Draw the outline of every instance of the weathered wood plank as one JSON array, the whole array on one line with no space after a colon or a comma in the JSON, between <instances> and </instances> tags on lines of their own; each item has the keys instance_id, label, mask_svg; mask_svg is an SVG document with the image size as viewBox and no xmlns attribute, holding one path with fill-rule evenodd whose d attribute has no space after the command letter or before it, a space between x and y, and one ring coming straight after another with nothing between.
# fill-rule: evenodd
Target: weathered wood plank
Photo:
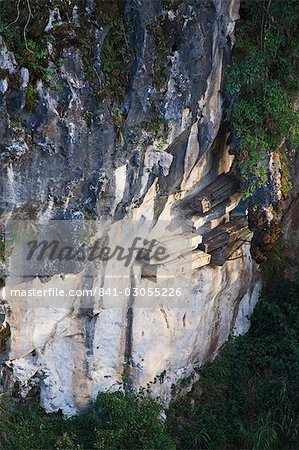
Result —
<instances>
[{"instance_id":1,"label":"weathered wood plank","mask_svg":"<svg viewBox=\"0 0 299 450\"><path fill-rule=\"evenodd\" d=\"M238 191L240 187L238 180L234 176L227 174L223 174L218 176L214 182L213 182L192 198L187 202L186 206L189 210L197 213L198 214L206 214L215 207L220 204Z\"/></svg>"},{"instance_id":2,"label":"weathered wood plank","mask_svg":"<svg viewBox=\"0 0 299 450\"><path fill-rule=\"evenodd\" d=\"M233 233L233 232L242 228L248 227L247 217L238 217L226 223L220 225L213 229L209 232L204 235L203 236L203 242L208 242L216 238L224 233Z\"/></svg>"},{"instance_id":3,"label":"weathered wood plank","mask_svg":"<svg viewBox=\"0 0 299 450\"><path fill-rule=\"evenodd\" d=\"M223 266L225 262L229 259L234 252L239 249L244 242L244 241L248 241L251 237L252 236L252 232L247 228L242 230L241 230L237 240L232 243L231 242L226 245L211 252L211 264L217 266Z\"/></svg>"},{"instance_id":4,"label":"weathered wood plank","mask_svg":"<svg viewBox=\"0 0 299 450\"><path fill-rule=\"evenodd\" d=\"M247 218L238 218L230 222L222 225L220 225L205 235L203 236L203 240L201 244L199 244L199 250L209 253L217 249L233 243L237 241L244 230L248 230L247 222Z\"/></svg>"},{"instance_id":5,"label":"weathered wood plank","mask_svg":"<svg viewBox=\"0 0 299 450\"><path fill-rule=\"evenodd\" d=\"M194 214L192 218L192 223L193 221L194 226L200 234L204 234L210 231L216 227L222 221L227 222L226 218L228 218L228 213L234 209L238 204L241 197L240 193L235 193L226 200L220 204L215 208L204 215L200 215Z\"/></svg>"}]
</instances>

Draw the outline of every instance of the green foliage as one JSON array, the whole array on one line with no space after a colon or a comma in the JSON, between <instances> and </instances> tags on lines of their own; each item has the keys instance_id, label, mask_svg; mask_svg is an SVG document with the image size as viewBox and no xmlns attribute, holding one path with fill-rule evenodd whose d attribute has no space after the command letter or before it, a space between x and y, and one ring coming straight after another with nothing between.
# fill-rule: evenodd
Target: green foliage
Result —
<instances>
[{"instance_id":1,"label":"green foliage","mask_svg":"<svg viewBox=\"0 0 299 450\"><path fill-rule=\"evenodd\" d=\"M49 0L0 0L0 32L9 48L14 54L19 67L25 67L29 69L32 82L41 79L49 83L58 77L57 71L60 65L62 50L69 46L78 47L85 67L85 74L88 80L94 84L94 93L97 97L102 94L99 85L99 78L94 66L96 49L94 32L95 28L90 20L87 20L85 12L85 2L76 2L72 0L65 2ZM124 1L120 0L96 1L94 16L102 26L109 24L111 28L103 45L103 69L105 76L107 89L110 94L122 99L127 86L134 55L132 48L128 45L123 17L124 7ZM55 22L53 28L48 34L44 31L49 19L49 14L55 7L59 8L62 21L58 26ZM72 12L74 5L79 8L78 14L80 27L72 23ZM54 49L49 56L48 46L49 41ZM53 68L49 70L50 60Z\"/></svg>"},{"instance_id":2,"label":"green foliage","mask_svg":"<svg viewBox=\"0 0 299 450\"><path fill-rule=\"evenodd\" d=\"M117 133L119 139L122 146L125 144L123 133L127 116L126 111L120 108L114 108L111 112L111 114L113 121L116 133Z\"/></svg>"},{"instance_id":3,"label":"green foliage","mask_svg":"<svg viewBox=\"0 0 299 450\"><path fill-rule=\"evenodd\" d=\"M263 293L253 315L249 332L245 336L232 337L215 360L199 371L200 379L193 387L191 393L174 401L169 409L168 426L182 449L212 449L243 448L254 449L295 448L299 438L299 284L283 281Z\"/></svg>"},{"instance_id":4,"label":"green foliage","mask_svg":"<svg viewBox=\"0 0 299 450\"><path fill-rule=\"evenodd\" d=\"M84 220L95 220L97 219L97 215L95 210L91 210L87 208L83 205L79 205L81 206L78 206L77 211L81 212L83 214L84 218Z\"/></svg>"},{"instance_id":5,"label":"green foliage","mask_svg":"<svg viewBox=\"0 0 299 450\"><path fill-rule=\"evenodd\" d=\"M113 24L122 18L125 6L125 0L101 0L96 2L95 3L95 15L99 22L103 24L107 24L111 25Z\"/></svg>"},{"instance_id":6,"label":"green foliage","mask_svg":"<svg viewBox=\"0 0 299 450\"><path fill-rule=\"evenodd\" d=\"M162 6L167 10L172 10L176 11L181 4L182 2L182 0L162 0Z\"/></svg>"},{"instance_id":7,"label":"green foliage","mask_svg":"<svg viewBox=\"0 0 299 450\"><path fill-rule=\"evenodd\" d=\"M22 449L26 450L33 449L39 449L42 442L44 450L53 448L58 435L62 434L63 424L62 418L57 415L52 415L47 417L45 413L36 406L33 402L29 401L25 404L14 399L9 399L2 394L0 401L0 445L1 449Z\"/></svg>"},{"instance_id":8,"label":"green foliage","mask_svg":"<svg viewBox=\"0 0 299 450\"><path fill-rule=\"evenodd\" d=\"M170 450L175 448L174 444L170 437L166 434L165 429L159 418L161 407L156 401L149 397L141 397L127 396L121 392L107 394L100 394L95 404L95 412L99 419L99 428L95 448L104 450L113 449L164 449Z\"/></svg>"},{"instance_id":9,"label":"green foliage","mask_svg":"<svg viewBox=\"0 0 299 450\"><path fill-rule=\"evenodd\" d=\"M298 43L299 3L295 0L270 0L260 1L244 0L241 4L241 20L237 29L237 37L232 62L226 75L225 89L231 94L237 96L232 115L233 128L239 141L239 151L238 166L243 177L246 195L252 194L256 188L264 185L267 181L267 166L269 153L278 149L284 141L288 141L290 145L295 147L299 145L298 113L294 112L294 100L298 92L298 79L296 75L296 59L299 47Z\"/></svg>"},{"instance_id":10,"label":"green foliage","mask_svg":"<svg viewBox=\"0 0 299 450\"><path fill-rule=\"evenodd\" d=\"M45 36L44 29L47 23L48 17L48 8L41 2L35 1L31 3L24 0L19 2L8 0L2 0L0 3L0 33L4 38L10 49L14 52L18 65L28 68L31 73L31 77L35 79L44 77L47 73L48 59L47 45L48 37Z\"/></svg>"},{"instance_id":11,"label":"green foliage","mask_svg":"<svg viewBox=\"0 0 299 450\"><path fill-rule=\"evenodd\" d=\"M4 262L5 260L5 243L4 241L0 241L0 261Z\"/></svg>"},{"instance_id":12,"label":"green foliage","mask_svg":"<svg viewBox=\"0 0 299 450\"><path fill-rule=\"evenodd\" d=\"M286 256L291 253L292 249L297 247L299 244L289 239L281 238L275 244L272 248L267 257L266 261L262 263L261 267L263 279L267 283L274 279L278 279L284 276L288 268L295 266L299 264L298 262Z\"/></svg>"},{"instance_id":13,"label":"green foliage","mask_svg":"<svg viewBox=\"0 0 299 450\"><path fill-rule=\"evenodd\" d=\"M49 11L54 5L50 5L50 0L43 2L37 0L29 2L26 0L20 0L20 2L8 0L2 0L0 3L0 34L4 37L6 45L13 52L19 67L26 67L30 72L30 77L33 82L38 79L42 79L48 82L53 77L53 73L48 68L49 57L47 46L49 42L54 43L53 36L49 35L44 32L49 16Z\"/></svg>"},{"instance_id":14,"label":"green foliage","mask_svg":"<svg viewBox=\"0 0 299 450\"><path fill-rule=\"evenodd\" d=\"M157 89L161 89L165 86L167 81L169 77L169 71L167 59L170 53L170 50L168 41L168 37L164 27L163 20L161 23L157 25L153 28L153 33L155 37L156 45L156 55L154 68L153 81L154 85Z\"/></svg>"},{"instance_id":15,"label":"green foliage","mask_svg":"<svg viewBox=\"0 0 299 450\"><path fill-rule=\"evenodd\" d=\"M170 77L171 62L171 58L178 47L181 31L184 26L184 15L178 11L178 8L183 5L182 0L162 0L161 4L162 8L162 14L156 18L154 22L149 23L147 27L149 33L154 40L155 46L153 74L153 86L162 94L164 94L167 88L167 84ZM167 14L171 11L177 16L175 22L171 18L171 14Z\"/></svg>"},{"instance_id":16,"label":"green foliage","mask_svg":"<svg viewBox=\"0 0 299 450\"><path fill-rule=\"evenodd\" d=\"M101 55L103 72L105 77L105 90L101 89L98 74L94 64L97 52L95 36L95 27L92 20L88 20L85 13L85 2L76 2L72 0L63 3L51 0L19 0L0 0L0 32L3 36L8 47L14 54L19 67L26 67L30 72L31 83L41 79L49 84L55 89L61 63L62 50L67 47L72 46L79 48L84 67L85 77L93 84L93 94L98 98L102 98L107 93L116 99L123 100L129 84L129 79L135 55L134 51L127 38L128 30L124 18L124 8L125 2L121 0L97 1L95 5L94 17L101 25L110 27L104 42ZM49 13L55 7L59 7L62 23L55 24L49 33L44 31L49 19ZM72 22L72 11L75 4L78 8L79 27ZM33 108L33 102L29 98L28 107ZM48 53L48 42L52 47L52 53Z\"/></svg>"},{"instance_id":17,"label":"green foliage","mask_svg":"<svg viewBox=\"0 0 299 450\"><path fill-rule=\"evenodd\" d=\"M26 106L28 110L28 111L32 112L34 110L37 98L37 95L34 86L30 83L27 88L26 93Z\"/></svg>"},{"instance_id":18,"label":"green foliage","mask_svg":"<svg viewBox=\"0 0 299 450\"><path fill-rule=\"evenodd\" d=\"M24 46L21 46L17 53L18 61L21 66L28 67L29 70L34 73L39 73L41 76L46 73L47 69L47 57L48 53L46 47L46 42L44 38L38 43L32 39L28 39Z\"/></svg>"},{"instance_id":19,"label":"green foliage","mask_svg":"<svg viewBox=\"0 0 299 450\"><path fill-rule=\"evenodd\" d=\"M147 122L143 122L141 123L141 127L146 131L152 134L157 139L163 139L165 135L165 129L166 123L164 119L160 117L156 116L151 120Z\"/></svg>"},{"instance_id":20,"label":"green foliage","mask_svg":"<svg viewBox=\"0 0 299 450\"><path fill-rule=\"evenodd\" d=\"M154 400L143 395L135 396L128 396L121 392L101 393L93 404L89 412L69 419L63 419L61 414L45 414L33 400L24 402L14 399L10 399L2 395L0 399L0 448L4 450L13 450L17 449L28 450L54 450L129 449L164 449L170 450L175 448L174 442L168 435L164 424L159 416L162 408L160 404Z\"/></svg>"},{"instance_id":21,"label":"green foliage","mask_svg":"<svg viewBox=\"0 0 299 450\"><path fill-rule=\"evenodd\" d=\"M281 175L281 192L284 199L287 198L288 192L292 189L293 185L292 181L292 177L290 169L290 164L291 158L289 157L289 153L288 149L285 149L285 151L280 153Z\"/></svg>"},{"instance_id":22,"label":"green foliage","mask_svg":"<svg viewBox=\"0 0 299 450\"><path fill-rule=\"evenodd\" d=\"M64 432L62 436L58 438L54 448L57 450L82 450L83 446L80 444L75 444L76 436L72 433L68 433Z\"/></svg>"},{"instance_id":23,"label":"green foliage","mask_svg":"<svg viewBox=\"0 0 299 450\"><path fill-rule=\"evenodd\" d=\"M126 91L129 85L129 77L131 72L135 54L133 48L129 45L127 37L127 30L123 18L121 18L113 23L111 28L103 44L101 55L102 68L105 78L105 87L111 97L117 98L121 101L124 99Z\"/></svg>"}]
</instances>

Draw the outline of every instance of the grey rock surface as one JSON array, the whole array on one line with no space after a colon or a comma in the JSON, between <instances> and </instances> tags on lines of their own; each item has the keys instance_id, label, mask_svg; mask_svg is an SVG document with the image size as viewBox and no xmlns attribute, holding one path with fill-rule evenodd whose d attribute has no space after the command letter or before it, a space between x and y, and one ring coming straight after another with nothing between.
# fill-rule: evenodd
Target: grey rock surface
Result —
<instances>
[{"instance_id":1,"label":"grey rock surface","mask_svg":"<svg viewBox=\"0 0 299 450\"><path fill-rule=\"evenodd\" d=\"M119 298L119 303L111 307L96 301L85 312L79 298L69 299L60 307L19 307L2 291L2 300L10 333L2 359L2 390L9 391L17 383L20 387L20 395L26 396L34 386L40 386L41 404L49 411L61 410L68 415L76 413L103 389L139 389L166 370L164 383L152 385L153 395L159 395L167 404L171 394L171 385L213 356L236 326L238 334L248 329L248 320L259 294L260 285L257 267L250 257L248 243L240 244L223 266L211 266L210 255L196 250L203 233L229 220L229 212L237 206L241 196L237 192L203 216L183 207L222 174L230 171L233 158L230 154L223 122L223 101L221 90L224 70L229 60L239 5L237 0L215 0L167 1L127 0L121 20L114 27L122 36L124 52L130 47L135 48L129 59L122 62L123 73L129 72L125 82L120 83L112 53L111 23L97 12L97 2L78 2L70 14L58 8L50 9L44 22L44 34L52 37L47 43L49 77L36 76L32 68L18 66L14 54L2 39L0 43L1 91L0 98L0 135L2 227L14 219L44 222L51 220L105 220L110 233L123 233L122 223L132 236L137 223L144 236L155 235L158 225L178 220L185 225L179 235L187 240L192 262L192 295L178 303L138 305L138 299ZM37 277L29 282L31 287L66 288L74 285L82 288L85 282L84 269L74 273L54 273L44 279ZM106 287L108 268L101 266L92 269L91 287L100 281ZM131 271L130 286L149 287L158 285ZM173 272L180 282L184 270L180 265L158 268L157 277ZM178 237L176 251L185 252L185 248ZM85 33L90 45L88 51L81 42ZM162 286L171 287L172 279ZM117 286L127 287L126 280Z\"/></svg>"}]
</instances>

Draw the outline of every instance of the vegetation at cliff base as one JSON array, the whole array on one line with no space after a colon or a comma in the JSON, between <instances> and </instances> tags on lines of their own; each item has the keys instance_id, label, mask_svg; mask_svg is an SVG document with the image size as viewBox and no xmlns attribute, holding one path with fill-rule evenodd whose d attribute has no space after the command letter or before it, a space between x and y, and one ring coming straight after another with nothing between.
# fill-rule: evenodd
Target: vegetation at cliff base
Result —
<instances>
[{"instance_id":1,"label":"vegetation at cliff base","mask_svg":"<svg viewBox=\"0 0 299 450\"><path fill-rule=\"evenodd\" d=\"M238 167L244 181L244 188L247 196L253 193L257 187L264 185L267 181L267 167L270 153L280 149L287 155L299 145L299 128L298 113L294 111L294 104L298 94L299 83L298 78L299 46L299 2L295 0L265 0L261 1L241 0L240 20L236 28L236 39L233 51L232 61L226 76L226 91L232 95L235 100L232 113L232 124L235 135L234 149L237 153Z\"/></svg>"},{"instance_id":2,"label":"vegetation at cliff base","mask_svg":"<svg viewBox=\"0 0 299 450\"><path fill-rule=\"evenodd\" d=\"M160 415L162 408L160 404L150 397L146 397L142 394L136 395L125 395L122 391L111 393L100 393L97 399L92 404L89 412L69 419L63 419L61 414L47 414L32 400L23 401L2 396L0 402L0 448L10 450L93 450L140 449L171 450L176 448L174 441L167 432Z\"/></svg>"},{"instance_id":3,"label":"vegetation at cliff base","mask_svg":"<svg viewBox=\"0 0 299 450\"><path fill-rule=\"evenodd\" d=\"M168 427L176 437L178 447L182 449L253 449L257 450L290 449L298 448L299 440L299 283L284 281L280 283L272 283L272 288L264 291L252 317L250 330L246 335L231 338L224 347L218 357L204 368L199 370L200 379L193 387L190 393L175 400L171 405L168 416Z\"/></svg>"},{"instance_id":4,"label":"vegetation at cliff base","mask_svg":"<svg viewBox=\"0 0 299 450\"><path fill-rule=\"evenodd\" d=\"M159 402L144 394L128 395L122 392L100 393L88 412L70 419L63 419L61 414L47 414L40 409L33 400L12 400L2 395L0 405L0 449L44 450L137 449L209 449L213 450L240 449L264 450L297 448L299 441L299 283L287 281L274 283L263 293L251 320L252 326L245 336L231 337L215 360L199 370L200 379L188 394L180 395L171 402L166 421L161 418L162 407Z\"/></svg>"}]
</instances>

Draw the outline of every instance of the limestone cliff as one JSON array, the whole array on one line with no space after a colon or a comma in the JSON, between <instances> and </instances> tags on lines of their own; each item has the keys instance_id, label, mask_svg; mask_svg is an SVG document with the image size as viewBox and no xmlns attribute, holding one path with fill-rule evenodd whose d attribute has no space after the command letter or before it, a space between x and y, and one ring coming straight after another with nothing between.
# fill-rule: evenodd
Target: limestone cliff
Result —
<instances>
[{"instance_id":1,"label":"limestone cliff","mask_svg":"<svg viewBox=\"0 0 299 450\"><path fill-rule=\"evenodd\" d=\"M24 396L40 390L41 402L47 411L61 410L66 414L72 414L86 406L99 390L124 388L137 389L154 381L150 390L164 401L169 401L172 384L193 373L193 368L212 358L231 332L243 333L248 327L248 316L256 303L260 288L259 274L249 252L250 234L243 212L240 219L236 209L241 197L238 180L230 171L233 159L229 152L227 125L223 118L223 97L221 92L224 70L229 61L239 7L238 0L192 0L188 1L132 0L111 3L90 0L68 2L68 6L55 2L18 2L4 11L9 17L0 42L1 95L0 100L0 131L2 228L14 219L23 220L32 219L44 224L51 220L105 220L111 230L118 230L118 224L127 224L147 237L151 234L165 240L166 226L159 228L164 222L168 225L179 219L181 236L189 242L187 247L176 247L181 254L189 253L192 265L192 293L178 302L144 304L137 298L118 298L118 304L104 305L96 300L84 310L79 297L59 305L37 308L28 301L26 309L3 294L1 320L2 390L17 391ZM83 286L84 267L75 273L54 273L45 279L37 277L27 282L26 286L45 287ZM166 263L163 269L157 269L154 281L135 270L121 285L142 287L159 286L160 274L173 273ZM92 271L91 287L101 278L108 288L107 267ZM23 49L18 49L13 32L23 36ZM183 262L174 267L179 283ZM9 283L11 261L6 261L7 279Z\"/></svg>"}]
</instances>

